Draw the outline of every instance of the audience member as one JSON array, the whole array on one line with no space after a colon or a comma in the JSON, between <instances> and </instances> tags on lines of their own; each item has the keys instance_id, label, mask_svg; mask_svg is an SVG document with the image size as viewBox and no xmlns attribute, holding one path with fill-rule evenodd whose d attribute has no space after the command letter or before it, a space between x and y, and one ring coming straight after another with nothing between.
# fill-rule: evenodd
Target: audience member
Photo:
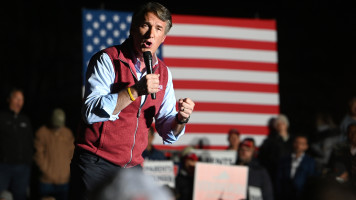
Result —
<instances>
[{"instance_id":1,"label":"audience member","mask_svg":"<svg viewBox=\"0 0 356 200\"><path fill-rule=\"evenodd\" d=\"M186 147L182 152L181 158L181 162L182 166L180 168L177 176L176 177L176 182L175 186L176 196L177 200L192 200L193 196L194 182L194 178L195 166L198 160L198 156L194 153L193 152L193 148L189 147Z\"/></svg>"},{"instance_id":2,"label":"audience member","mask_svg":"<svg viewBox=\"0 0 356 200\"><path fill-rule=\"evenodd\" d=\"M144 159L153 160L167 160L167 159L162 151L159 150L154 147L152 142L153 142L154 137L155 133L155 130L153 126L152 125L149 129L148 134L148 144L145 150L143 151L142 156Z\"/></svg>"},{"instance_id":3,"label":"audience member","mask_svg":"<svg viewBox=\"0 0 356 200\"><path fill-rule=\"evenodd\" d=\"M280 114L273 120L276 133L266 138L259 149L258 157L260 164L266 168L271 178L273 183L275 182L276 172L280 158L284 156L289 155L292 151L292 136L289 132L288 127L289 129L289 121L286 115Z\"/></svg>"},{"instance_id":4,"label":"audience member","mask_svg":"<svg viewBox=\"0 0 356 200\"><path fill-rule=\"evenodd\" d=\"M340 141L340 133L339 129L334 122L334 121L329 113L321 112L317 113L315 121L315 131L311 138L309 151L311 156L314 157L316 162L318 171L322 172L324 174L329 172L327 167L333 147Z\"/></svg>"},{"instance_id":5,"label":"audience member","mask_svg":"<svg viewBox=\"0 0 356 200\"><path fill-rule=\"evenodd\" d=\"M333 172L335 172L336 178L338 180L342 182L349 182L356 190L356 122L349 124L349 125L347 129L348 140L345 142L341 143L335 147L330 158L330 166Z\"/></svg>"},{"instance_id":6,"label":"audience member","mask_svg":"<svg viewBox=\"0 0 356 200\"><path fill-rule=\"evenodd\" d=\"M273 188L271 180L269 175L267 171L264 167L260 165L254 155L256 152L256 147L255 142L253 138L245 138L240 144L238 151L238 159L236 163L237 165L241 165L248 166L248 188L254 187L261 191L261 198L264 200L274 200L273 192ZM247 192L247 199L253 199L258 198Z\"/></svg>"},{"instance_id":7,"label":"audience member","mask_svg":"<svg viewBox=\"0 0 356 200\"><path fill-rule=\"evenodd\" d=\"M53 110L50 122L48 125L44 125L37 130L34 145L36 149L34 157L35 162L40 170L39 193L40 198L51 196L58 200L64 200L68 199L69 182L70 174L70 163L74 149L74 136L72 132L65 124L65 113L62 109L58 108Z\"/></svg>"},{"instance_id":8,"label":"audience member","mask_svg":"<svg viewBox=\"0 0 356 200\"><path fill-rule=\"evenodd\" d=\"M99 187L94 190L89 196L89 200L175 200L168 188L158 185L151 176L149 176L143 173L142 170L136 169L130 170L119 170L110 178L106 181Z\"/></svg>"},{"instance_id":9,"label":"audience member","mask_svg":"<svg viewBox=\"0 0 356 200\"><path fill-rule=\"evenodd\" d=\"M235 150L237 151L239 147L240 141L240 133L237 129L233 128L234 129L230 129L228 133L228 144L229 142L227 149L228 150Z\"/></svg>"},{"instance_id":10,"label":"audience member","mask_svg":"<svg viewBox=\"0 0 356 200\"><path fill-rule=\"evenodd\" d=\"M281 200L296 200L301 199L307 182L310 178L317 176L317 173L314 158L306 154L308 147L308 138L303 135L299 135L294 138L293 143L293 153L290 154L281 158L278 167L275 188L276 186L276 199Z\"/></svg>"},{"instance_id":11,"label":"audience member","mask_svg":"<svg viewBox=\"0 0 356 200\"><path fill-rule=\"evenodd\" d=\"M349 108L348 112L342 120L340 124L341 138L342 141L346 141L348 136L347 135L347 128L350 123L352 123L356 122L356 97L354 97L350 99L348 107Z\"/></svg>"},{"instance_id":12,"label":"audience member","mask_svg":"<svg viewBox=\"0 0 356 200\"><path fill-rule=\"evenodd\" d=\"M8 98L8 109L0 112L0 186L0 192L7 190L12 193L14 200L24 200L28 197L27 190L29 188L33 151L33 130L29 118L21 112L24 104L24 95L21 89L12 89Z\"/></svg>"}]
</instances>

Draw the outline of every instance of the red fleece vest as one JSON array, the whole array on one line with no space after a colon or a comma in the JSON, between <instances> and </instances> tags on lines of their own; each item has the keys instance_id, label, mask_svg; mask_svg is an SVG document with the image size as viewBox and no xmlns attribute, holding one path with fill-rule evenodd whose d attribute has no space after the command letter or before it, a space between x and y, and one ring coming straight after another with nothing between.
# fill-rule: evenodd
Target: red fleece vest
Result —
<instances>
[{"instance_id":1,"label":"red fleece vest","mask_svg":"<svg viewBox=\"0 0 356 200\"><path fill-rule=\"evenodd\" d=\"M153 121L153 117L157 114L164 98L168 77L168 71L166 66L160 59L158 63L153 70L155 74L160 74L160 85L162 85L162 90L156 93L156 99L152 100L149 94L145 103L140 110L141 97L139 97L120 112L119 119L112 121L108 121L89 124L84 124L83 128L78 135L77 146L93 153L113 163L122 167L132 167L143 163L142 153L147 146L148 138L148 130ZM115 79L112 91L114 93L131 86L137 81L136 77L135 68L132 62L130 54L127 49L127 41L120 46L110 47L104 50L110 57L114 66L115 72Z\"/></svg>"}]
</instances>

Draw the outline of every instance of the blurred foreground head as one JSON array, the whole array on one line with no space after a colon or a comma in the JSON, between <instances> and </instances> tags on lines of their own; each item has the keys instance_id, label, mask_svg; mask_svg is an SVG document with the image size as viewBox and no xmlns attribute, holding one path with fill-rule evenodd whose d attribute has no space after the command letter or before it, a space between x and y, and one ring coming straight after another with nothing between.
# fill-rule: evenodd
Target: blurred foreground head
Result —
<instances>
[{"instance_id":1,"label":"blurred foreground head","mask_svg":"<svg viewBox=\"0 0 356 200\"><path fill-rule=\"evenodd\" d=\"M93 192L90 196L90 200L170 200L174 199L169 190L165 187L157 184L151 176L144 174L142 170L137 169L121 169L108 180Z\"/></svg>"}]
</instances>

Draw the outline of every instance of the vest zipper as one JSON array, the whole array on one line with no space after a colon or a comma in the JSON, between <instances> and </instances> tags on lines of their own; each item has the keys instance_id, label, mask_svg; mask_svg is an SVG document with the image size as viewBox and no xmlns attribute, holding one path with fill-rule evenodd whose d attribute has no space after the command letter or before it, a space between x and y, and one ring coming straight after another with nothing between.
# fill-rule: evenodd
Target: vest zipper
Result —
<instances>
[{"instance_id":1,"label":"vest zipper","mask_svg":"<svg viewBox=\"0 0 356 200\"><path fill-rule=\"evenodd\" d=\"M137 114L137 120L136 127L134 135L133 145L132 145L130 153L130 160L125 164L123 168L126 168L129 163L131 163L133 155L133 151L135 144L136 136L138 129L139 123L139 119L141 111L142 106L140 106L140 107Z\"/></svg>"}]
</instances>

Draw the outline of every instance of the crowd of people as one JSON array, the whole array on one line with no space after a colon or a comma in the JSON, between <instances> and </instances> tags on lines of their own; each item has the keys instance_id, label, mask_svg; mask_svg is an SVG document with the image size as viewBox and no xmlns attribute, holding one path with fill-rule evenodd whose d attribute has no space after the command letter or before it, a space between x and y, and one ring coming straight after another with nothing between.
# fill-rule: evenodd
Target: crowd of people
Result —
<instances>
[{"instance_id":1,"label":"crowd of people","mask_svg":"<svg viewBox=\"0 0 356 200\"><path fill-rule=\"evenodd\" d=\"M255 187L260 189L263 200L279 200L290 199L294 200L311 199L332 199L335 195L344 196L344 199L351 199L355 197L356 185L356 97L350 100L350 112L345 117L340 126L336 125L330 115L318 114L315 122L316 132L312 135L289 132L289 120L286 115L280 114L268 122L270 132L261 145L257 146L254 138L247 138L241 139L242 133L236 128L228 129L227 136L228 145L225 150L233 150L237 152L236 165L248 166L248 187ZM53 110L47 123L33 131L30 120L26 115L21 112L24 101L23 90L15 89L10 92L8 100L8 109L0 113L1 127L0 181L1 199L51 199L64 200L68 199L70 172L69 166L73 155L74 147L74 134L65 124L65 111L59 108ZM201 160L193 151L197 146L190 146L179 152L179 169L176 175L175 188L169 188L172 199L181 200L193 199L195 164ZM142 155L143 159L154 160L173 160L166 152L156 149L152 142L157 133L153 125L148 132L148 144ZM248 191L246 191L247 199L249 199Z\"/></svg>"}]
</instances>

